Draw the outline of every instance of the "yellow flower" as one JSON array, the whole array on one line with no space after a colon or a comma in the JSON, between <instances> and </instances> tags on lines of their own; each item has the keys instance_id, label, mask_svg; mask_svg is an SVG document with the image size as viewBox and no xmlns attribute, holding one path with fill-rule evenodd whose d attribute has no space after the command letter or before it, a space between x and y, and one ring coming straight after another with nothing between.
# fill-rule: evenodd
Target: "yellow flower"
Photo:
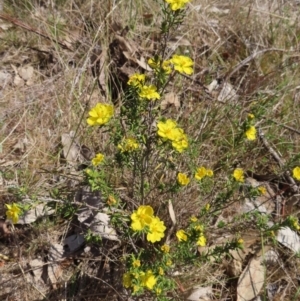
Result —
<instances>
[{"instance_id":1,"label":"yellow flower","mask_svg":"<svg viewBox=\"0 0 300 301\"><path fill-rule=\"evenodd\" d=\"M179 136L177 140L172 141L172 147L177 151L180 153L182 153L187 147L188 149L188 140L186 135L185 134L181 134L183 135ZM183 132L183 131L181 128L180 130Z\"/></svg>"},{"instance_id":2,"label":"yellow flower","mask_svg":"<svg viewBox=\"0 0 300 301\"><path fill-rule=\"evenodd\" d=\"M191 0L165 0L166 2L170 4L171 10L175 11L183 8L185 4L189 2Z\"/></svg>"},{"instance_id":3,"label":"yellow flower","mask_svg":"<svg viewBox=\"0 0 300 301\"><path fill-rule=\"evenodd\" d=\"M202 166L203 167L199 167L196 171L195 177L197 180L201 180L203 178L207 175L207 170L206 168Z\"/></svg>"},{"instance_id":4,"label":"yellow flower","mask_svg":"<svg viewBox=\"0 0 300 301\"><path fill-rule=\"evenodd\" d=\"M162 69L163 70L165 74L170 74L172 70L171 66L171 62L172 61L168 60L161 62L161 61L159 58L156 62L154 59L150 58L148 61L148 65L157 72L158 72Z\"/></svg>"},{"instance_id":5,"label":"yellow flower","mask_svg":"<svg viewBox=\"0 0 300 301\"><path fill-rule=\"evenodd\" d=\"M115 198L113 197L115 196L109 195L107 200L106 203L110 206L112 206L116 204L117 202Z\"/></svg>"},{"instance_id":6,"label":"yellow flower","mask_svg":"<svg viewBox=\"0 0 300 301\"><path fill-rule=\"evenodd\" d=\"M244 241L241 237L239 240L238 238L238 243L241 244L245 243L244 242Z\"/></svg>"},{"instance_id":7,"label":"yellow flower","mask_svg":"<svg viewBox=\"0 0 300 301\"><path fill-rule=\"evenodd\" d=\"M163 61L162 66L162 68L166 74L170 74L172 70L171 65L171 61L169 60L165 60L167 61Z\"/></svg>"},{"instance_id":8,"label":"yellow flower","mask_svg":"<svg viewBox=\"0 0 300 301\"><path fill-rule=\"evenodd\" d=\"M186 174L184 173L178 173L177 178L178 183L182 186L185 186L189 184L190 180Z\"/></svg>"},{"instance_id":9,"label":"yellow flower","mask_svg":"<svg viewBox=\"0 0 300 301\"><path fill-rule=\"evenodd\" d=\"M124 139L121 143L117 146L118 148L122 153L127 152L131 152L136 150L139 149L139 144L136 139L131 137L131 138Z\"/></svg>"},{"instance_id":10,"label":"yellow flower","mask_svg":"<svg viewBox=\"0 0 300 301\"><path fill-rule=\"evenodd\" d=\"M176 127L178 128L175 128L170 131L168 139L172 141L174 142L172 143L179 141L183 139L184 132L183 129Z\"/></svg>"},{"instance_id":11,"label":"yellow flower","mask_svg":"<svg viewBox=\"0 0 300 301\"><path fill-rule=\"evenodd\" d=\"M170 246L166 244L165 243L162 247L161 245L161 250L165 253L169 253L170 249Z\"/></svg>"},{"instance_id":12,"label":"yellow flower","mask_svg":"<svg viewBox=\"0 0 300 301\"><path fill-rule=\"evenodd\" d=\"M157 130L157 132L159 136L165 139L171 140L172 142L172 147L177 151L181 153L182 152L188 147L188 141L187 137L184 133L183 129L177 127L177 123L173 120L169 119L165 121L165 122L161 121L157 123L158 132Z\"/></svg>"},{"instance_id":13,"label":"yellow flower","mask_svg":"<svg viewBox=\"0 0 300 301\"><path fill-rule=\"evenodd\" d=\"M293 171L293 176L296 180L300 180L300 167L298 166L294 168Z\"/></svg>"},{"instance_id":14,"label":"yellow flower","mask_svg":"<svg viewBox=\"0 0 300 301\"><path fill-rule=\"evenodd\" d=\"M132 266L135 267L140 267L141 263L140 264L140 260L137 259L133 261Z\"/></svg>"},{"instance_id":15,"label":"yellow flower","mask_svg":"<svg viewBox=\"0 0 300 301\"><path fill-rule=\"evenodd\" d=\"M255 118L254 114L249 113L248 115L248 119L250 119L250 120Z\"/></svg>"},{"instance_id":16,"label":"yellow flower","mask_svg":"<svg viewBox=\"0 0 300 301\"><path fill-rule=\"evenodd\" d=\"M263 195L265 195L267 191L265 187L264 186L260 186L259 188L258 186L258 191Z\"/></svg>"},{"instance_id":17,"label":"yellow flower","mask_svg":"<svg viewBox=\"0 0 300 301\"><path fill-rule=\"evenodd\" d=\"M160 137L167 139L171 139L172 135L172 131L177 128L177 124L174 120L170 119L169 119L165 121L166 122L160 121L158 122L157 125L158 130L157 133Z\"/></svg>"},{"instance_id":18,"label":"yellow flower","mask_svg":"<svg viewBox=\"0 0 300 301\"><path fill-rule=\"evenodd\" d=\"M193 73L193 62L190 57L178 55L174 55L171 59L171 61L174 65L174 69L180 73L190 75Z\"/></svg>"},{"instance_id":19,"label":"yellow flower","mask_svg":"<svg viewBox=\"0 0 300 301\"><path fill-rule=\"evenodd\" d=\"M146 287L150 290L152 290L155 285L157 281L157 280L153 274L154 273L150 270L148 270L145 274L141 276L142 285Z\"/></svg>"},{"instance_id":20,"label":"yellow flower","mask_svg":"<svg viewBox=\"0 0 300 301\"><path fill-rule=\"evenodd\" d=\"M187 235L185 231L184 230L181 230L177 231L176 235L179 241L187 241Z\"/></svg>"},{"instance_id":21,"label":"yellow flower","mask_svg":"<svg viewBox=\"0 0 300 301\"><path fill-rule=\"evenodd\" d=\"M164 275L164 271L163 268L159 267L159 273L158 271L159 275Z\"/></svg>"},{"instance_id":22,"label":"yellow flower","mask_svg":"<svg viewBox=\"0 0 300 301\"><path fill-rule=\"evenodd\" d=\"M136 293L141 289L139 285L133 285L133 293Z\"/></svg>"},{"instance_id":23,"label":"yellow flower","mask_svg":"<svg viewBox=\"0 0 300 301\"><path fill-rule=\"evenodd\" d=\"M153 217L151 222L149 226L149 231L147 235L147 240L153 243L154 243L161 240L164 236L164 232L166 229L166 228L163 221L162 221L157 217Z\"/></svg>"},{"instance_id":24,"label":"yellow flower","mask_svg":"<svg viewBox=\"0 0 300 301\"><path fill-rule=\"evenodd\" d=\"M192 222L196 222L198 220L197 217L193 216L190 218L191 223Z\"/></svg>"},{"instance_id":25,"label":"yellow flower","mask_svg":"<svg viewBox=\"0 0 300 301\"><path fill-rule=\"evenodd\" d=\"M209 169L207 169L206 174L206 176L211 177L213 177L214 173L213 174L213 170Z\"/></svg>"},{"instance_id":26,"label":"yellow flower","mask_svg":"<svg viewBox=\"0 0 300 301\"><path fill-rule=\"evenodd\" d=\"M13 203L12 205L6 204L4 205L6 206L8 210L6 211L6 215L8 219L12 221L13 224L17 223L19 219L19 216L21 212L21 210L17 204Z\"/></svg>"},{"instance_id":27,"label":"yellow flower","mask_svg":"<svg viewBox=\"0 0 300 301\"><path fill-rule=\"evenodd\" d=\"M199 167L196 171L195 178L198 180L200 180L206 176L211 177L213 177L214 174L212 170L210 169L206 169L206 168L202 166L203 167Z\"/></svg>"},{"instance_id":28,"label":"yellow flower","mask_svg":"<svg viewBox=\"0 0 300 301\"><path fill-rule=\"evenodd\" d=\"M160 295L162 291L162 289L158 288L157 287L155 291L156 295Z\"/></svg>"},{"instance_id":29,"label":"yellow flower","mask_svg":"<svg viewBox=\"0 0 300 301\"><path fill-rule=\"evenodd\" d=\"M205 210L208 212L210 209L210 204L209 203L205 205Z\"/></svg>"},{"instance_id":30,"label":"yellow flower","mask_svg":"<svg viewBox=\"0 0 300 301\"><path fill-rule=\"evenodd\" d=\"M155 60L155 59L150 58L149 60L148 58L148 62L147 62L150 67L155 70L156 69L160 68L159 67L160 62Z\"/></svg>"},{"instance_id":31,"label":"yellow flower","mask_svg":"<svg viewBox=\"0 0 300 301\"><path fill-rule=\"evenodd\" d=\"M132 276L130 272L125 272L127 273L123 274L123 285L125 288L129 288L132 284Z\"/></svg>"},{"instance_id":32,"label":"yellow flower","mask_svg":"<svg viewBox=\"0 0 300 301\"><path fill-rule=\"evenodd\" d=\"M198 239L196 244L199 246L206 246L206 237L205 239L204 235L200 235L200 237Z\"/></svg>"},{"instance_id":33,"label":"yellow flower","mask_svg":"<svg viewBox=\"0 0 300 301\"><path fill-rule=\"evenodd\" d=\"M85 168L85 173L90 176L94 173L93 172L91 169L87 168L86 170Z\"/></svg>"},{"instance_id":34,"label":"yellow flower","mask_svg":"<svg viewBox=\"0 0 300 301\"><path fill-rule=\"evenodd\" d=\"M244 182L244 173L243 169L239 168L238 168L234 170L233 175L234 179L239 182Z\"/></svg>"},{"instance_id":35,"label":"yellow flower","mask_svg":"<svg viewBox=\"0 0 300 301\"><path fill-rule=\"evenodd\" d=\"M95 166L99 165L104 159L104 155L100 153L98 153L92 160L92 164Z\"/></svg>"},{"instance_id":36,"label":"yellow flower","mask_svg":"<svg viewBox=\"0 0 300 301\"><path fill-rule=\"evenodd\" d=\"M298 230L296 231L300 230L300 227L298 222L298 218L294 216L290 215L291 216L288 216L287 220L291 226L292 227L296 230Z\"/></svg>"},{"instance_id":37,"label":"yellow flower","mask_svg":"<svg viewBox=\"0 0 300 301\"><path fill-rule=\"evenodd\" d=\"M256 139L256 134L257 132L255 127L254 126L250 126L245 133L246 136L248 140L252 140L251 141Z\"/></svg>"},{"instance_id":38,"label":"yellow flower","mask_svg":"<svg viewBox=\"0 0 300 301\"><path fill-rule=\"evenodd\" d=\"M144 85L145 79L145 75L143 74L132 74L134 75L130 76L129 81L126 83L129 85L137 87L142 87Z\"/></svg>"},{"instance_id":39,"label":"yellow flower","mask_svg":"<svg viewBox=\"0 0 300 301\"><path fill-rule=\"evenodd\" d=\"M294 221L293 224L294 230L295 228L298 232L300 230L300 226L298 222L299 221Z\"/></svg>"},{"instance_id":40,"label":"yellow flower","mask_svg":"<svg viewBox=\"0 0 300 301\"><path fill-rule=\"evenodd\" d=\"M197 225L193 228L197 231L202 232L204 231L204 226L202 225Z\"/></svg>"},{"instance_id":41,"label":"yellow flower","mask_svg":"<svg viewBox=\"0 0 300 301\"><path fill-rule=\"evenodd\" d=\"M166 261L166 265L169 266L171 266L173 263L170 259Z\"/></svg>"},{"instance_id":42,"label":"yellow flower","mask_svg":"<svg viewBox=\"0 0 300 301\"><path fill-rule=\"evenodd\" d=\"M244 241L241 237L240 240L239 238L237 242L240 247L242 247L244 242Z\"/></svg>"},{"instance_id":43,"label":"yellow flower","mask_svg":"<svg viewBox=\"0 0 300 301\"><path fill-rule=\"evenodd\" d=\"M151 206L147 206L141 205L136 211L132 213L131 218L132 222L131 224L131 228L135 231L140 231L144 229L146 225L147 226L149 226L151 224L153 216L153 209Z\"/></svg>"},{"instance_id":44,"label":"yellow flower","mask_svg":"<svg viewBox=\"0 0 300 301\"><path fill-rule=\"evenodd\" d=\"M94 107L89 112L90 117L87 119L87 123L91 126L103 125L109 122L114 113L114 108L112 105L99 103Z\"/></svg>"},{"instance_id":45,"label":"yellow flower","mask_svg":"<svg viewBox=\"0 0 300 301\"><path fill-rule=\"evenodd\" d=\"M153 85L149 85L151 86L143 86L140 88L139 95L141 98L145 98L149 100L154 99L160 99L160 96L158 92L157 93L157 88Z\"/></svg>"},{"instance_id":46,"label":"yellow flower","mask_svg":"<svg viewBox=\"0 0 300 301\"><path fill-rule=\"evenodd\" d=\"M131 274L133 278L138 279L142 276L140 275L144 275L144 273L143 272L132 272Z\"/></svg>"}]
</instances>

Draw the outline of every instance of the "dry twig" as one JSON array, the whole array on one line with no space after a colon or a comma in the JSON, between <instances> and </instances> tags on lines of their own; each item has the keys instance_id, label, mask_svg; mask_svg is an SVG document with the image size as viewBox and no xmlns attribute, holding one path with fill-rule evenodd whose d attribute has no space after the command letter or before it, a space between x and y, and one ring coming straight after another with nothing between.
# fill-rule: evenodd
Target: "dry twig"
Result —
<instances>
[{"instance_id":1,"label":"dry twig","mask_svg":"<svg viewBox=\"0 0 300 301\"><path fill-rule=\"evenodd\" d=\"M0 19L2 19L11 23L28 31L32 32L41 36L55 43L56 43L65 49L67 49L71 51L74 51L66 45L66 44L51 37L45 33L42 32L34 28L33 28L17 19L11 17L11 16L0 13Z\"/></svg>"},{"instance_id":2,"label":"dry twig","mask_svg":"<svg viewBox=\"0 0 300 301\"><path fill-rule=\"evenodd\" d=\"M265 136L262 130L259 127L258 132L258 134L261 140L265 147L270 153L277 162L280 167L283 168L285 164L285 163L278 153L275 150L270 144L265 137ZM289 173L289 171L285 171L284 174L285 178L291 186L291 188L295 194L296 193L298 192L298 187L296 183Z\"/></svg>"}]
</instances>

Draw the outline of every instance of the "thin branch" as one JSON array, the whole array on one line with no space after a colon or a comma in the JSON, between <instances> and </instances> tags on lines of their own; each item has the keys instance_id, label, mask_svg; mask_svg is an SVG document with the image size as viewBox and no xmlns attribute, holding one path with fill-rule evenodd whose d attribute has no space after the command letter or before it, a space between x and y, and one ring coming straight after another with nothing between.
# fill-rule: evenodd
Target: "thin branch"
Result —
<instances>
[{"instance_id":1,"label":"thin branch","mask_svg":"<svg viewBox=\"0 0 300 301\"><path fill-rule=\"evenodd\" d=\"M274 123L283 127L284 128L296 133L300 135L300 130L295 129L291 127L280 123L270 119L267 120L270 121Z\"/></svg>"},{"instance_id":2,"label":"thin branch","mask_svg":"<svg viewBox=\"0 0 300 301\"><path fill-rule=\"evenodd\" d=\"M251 61L262 54L266 53L267 52L273 51L282 52L287 52L286 50L274 48L269 48L271 49L266 49L259 51L257 51L253 53L245 59L238 64L236 66L226 77L229 79L233 76L232 75L242 68L242 67L246 65Z\"/></svg>"},{"instance_id":3,"label":"thin branch","mask_svg":"<svg viewBox=\"0 0 300 301\"><path fill-rule=\"evenodd\" d=\"M73 51L72 49L68 47L65 43L59 41L51 37L45 33L38 30L24 23L17 19L11 17L11 16L0 13L0 19L2 19L11 23L28 31L32 32L45 38L55 43L56 43L65 49L67 49L71 51Z\"/></svg>"},{"instance_id":4,"label":"thin branch","mask_svg":"<svg viewBox=\"0 0 300 301\"><path fill-rule=\"evenodd\" d=\"M270 144L265 137L265 136L262 130L259 127L258 132L258 134L261 140L265 147L270 153L277 162L280 167L283 168L284 168L285 164L284 160L282 159L278 153ZM298 187L295 181L291 176L289 172L290 171L285 171L284 174L285 178L290 185L291 185L291 188L295 194L296 193L298 192Z\"/></svg>"}]
</instances>

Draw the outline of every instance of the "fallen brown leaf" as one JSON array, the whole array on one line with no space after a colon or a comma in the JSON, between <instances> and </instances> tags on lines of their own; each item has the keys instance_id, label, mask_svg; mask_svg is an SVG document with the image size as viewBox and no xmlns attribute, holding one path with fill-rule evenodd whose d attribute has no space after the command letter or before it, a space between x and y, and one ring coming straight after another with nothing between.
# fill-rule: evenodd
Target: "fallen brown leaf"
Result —
<instances>
[{"instance_id":1,"label":"fallen brown leaf","mask_svg":"<svg viewBox=\"0 0 300 301\"><path fill-rule=\"evenodd\" d=\"M179 110L180 106L180 102L177 95L173 92L168 92L170 93L165 94L165 96L161 103L161 109L165 109L169 106L167 105L173 106L177 109L175 110Z\"/></svg>"}]
</instances>

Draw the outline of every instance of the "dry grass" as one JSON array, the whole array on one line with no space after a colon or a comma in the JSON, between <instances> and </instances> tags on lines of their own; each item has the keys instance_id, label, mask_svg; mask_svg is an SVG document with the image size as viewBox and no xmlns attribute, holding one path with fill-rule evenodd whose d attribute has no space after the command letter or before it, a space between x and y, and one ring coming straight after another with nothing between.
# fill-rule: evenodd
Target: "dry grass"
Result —
<instances>
[{"instance_id":1,"label":"dry grass","mask_svg":"<svg viewBox=\"0 0 300 301\"><path fill-rule=\"evenodd\" d=\"M241 196L235 193L223 205L216 202L234 168L239 167L260 177L274 175L278 191L283 188L282 173L300 164L299 154L300 108L299 72L300 40L299 7L295 1L233 1L224 5L222 1L193 0L189 7L187 17L170 42L168 52L170 57L175 50L189 54L195 62L195 72L192 78L180 78L167 88L179 96L181 108L177 111L172 108L165 110L164 115L177 119L190 137L196 139L191 152L183 156L179 166L148 176L149 183L158 183L162 176L166 184L178 171L192 169L202 165L214 169L214 185L200 187L195 183L179 195L168 193L160 195L158 189L154 189L147 195L147 202L155 207L168 227L172 225L166 209L166 199L172 199L179 228L186 225L189 217L209 202L213 209L209 223L208 241L212 246L218 238L238 234L243 237L249 229L255 228L251 221L232 221L230 228L218 229L215 224L225 216L238 213ZM4 4L4 12L37 31L43 32L53 40L48 40L40 35L16 25L8 29L0 29L0 71L11 75L11 80L5 84L0 82L0 120L1 124L0 137L1 145L0 162L2 182L0 200L0 214L5 217L4 204L23 200L27 196L35 200L50 195L56 189L66 200L76 189L67 182L70 177L70 167L62 157L61 135L75 130L77 140L94 152L112 153L106 132L99 139L99 132L87 129L85 121L88 109L99 101L110 101L100 90L92 73L91 56L99 47L105 50L125 26L129 25L128 39L138 45L141 55L147 59L156 52L158 29L155 25L160 22L159 7L155 1L126 1L60 1L45 3L38 1L12 1ZM26 275L31 270L25 267L33 259L47 257L47 245L61 240L69 233L73 233L78 226L58 216L27 226L16 226L16 232L13 239L0 238L0 252L10 257L12 261L1 261L0 292L1 300L100 300L130 300L120 283L123 271L122 256L129 250L123 247L111 253L109 242L100 249L94 246L89 254L79 252L62 264L61 280L54 285L29 284ZM213 300L236 300L237 278L229 274L225 262L216 262L194 267L180 267L181 276L175 277L179 287L174 294L174 300L185 300L194 285L212 285L214 292ZM266 283L279 283L285 288L281 293L285 300L299 300L298 279L299 259L277 244L276 248L283 264L268 267ZM239 128L250 112L254 113L258 124L267 139L287 164L280 167L259 139L250 143L237 144ZM108 177L116 190L126 198L130 197L133 179L130 173L121 174L114 170ZM15 85L14 80L16 74L14 69L28 64L35 69L32 85ZM235 90L237 96L222 102L217 101L220 91L228 82ZM218 80L218 87L210 93L206 88L214 80ZM105 63L107 70L112 60L107 56ZM81 172L79 162L72 173ZM243 66L239 63L252 56ZM156 167L160 162L155 160L151 163ZM283 193L282 198L288 199L290 195ZM139 197L132 199L136 206ZM53 43L56 38L63 44ZM128 205L127 210L133 210L133 206ZM257 245L264 244L259 238ZM120 107L120 98L116 102Z\"/></svg>"}]
</instances>

